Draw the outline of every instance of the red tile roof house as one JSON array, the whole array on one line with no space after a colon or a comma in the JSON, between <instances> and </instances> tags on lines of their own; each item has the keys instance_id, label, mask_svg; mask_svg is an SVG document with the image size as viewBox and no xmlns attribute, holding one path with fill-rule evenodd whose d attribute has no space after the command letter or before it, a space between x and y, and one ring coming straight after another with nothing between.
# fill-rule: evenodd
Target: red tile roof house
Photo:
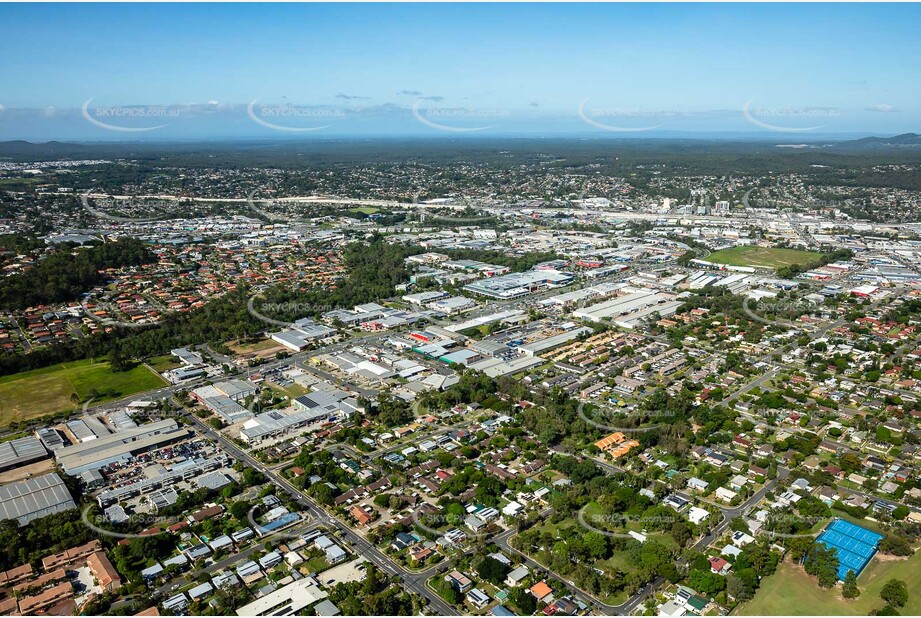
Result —
<instances>
[{"instance_id":1,"label":"red tile roof house","mask_svg":"<svg viewBox=\"0 0 921 618\"><path fill-rule=\"evenodd\" d=\"M366 525L372 521L372 517L363 507L356 505L351 510L351 514L354 519L361 525Z\"/></svg>"},{"instance_id":2,"label":"red tile roof house","mask_svg":"<svg viewBox=\"0 0 921 618\"><path fill-rule=\"evenodd\" d=\"M731 570L731 565L724 559L720 557L711 557L709 560L711 572L715 574L723 575L727 573Z\"/></svg>"}]
</instances>

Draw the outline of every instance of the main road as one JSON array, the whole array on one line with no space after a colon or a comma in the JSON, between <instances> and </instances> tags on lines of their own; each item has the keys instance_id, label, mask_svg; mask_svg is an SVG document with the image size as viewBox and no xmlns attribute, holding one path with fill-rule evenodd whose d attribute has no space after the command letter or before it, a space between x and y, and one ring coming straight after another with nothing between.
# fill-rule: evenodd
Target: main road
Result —
<instances>
[{"instance_id":1,"label":"main road","mask_svg":"<svg viewBox=\"0 0 921 618\"><path fill-rule=\"evenodd\" d=\"M426 574L437 567L418 573L411 572L395 562L374 546L338 519L326 512L324 508L302 492L276 471L252 457L227 438L213 429L193 414L186 413L186 418L193 422L201 433L218 442L227 453L265 475L267 479L292 497L315 521L322 522L337 531L355 550L361 556L374 564L388 575L399 577L405 588L427 599L429 605L439 615L453 615L458 612L425 585Z\"/></svg>"}]
</instances>

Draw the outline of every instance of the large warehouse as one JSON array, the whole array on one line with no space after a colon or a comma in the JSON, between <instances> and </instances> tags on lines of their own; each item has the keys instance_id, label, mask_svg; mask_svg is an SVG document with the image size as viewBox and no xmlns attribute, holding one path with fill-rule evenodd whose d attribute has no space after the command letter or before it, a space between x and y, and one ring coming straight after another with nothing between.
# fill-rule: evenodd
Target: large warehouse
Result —
<instances>
[{"instance_id":1,"label":"large warehouse","mask_svg":"<svg viewBox=\"0 0 921 618\"><path fill-rule=\"evenodd\" d=\"M73 498L60 477L55 472L45 475L16 482L0 487L0 519L16 519L20 526L24 526L32 520L63 511L76 508Z\"/></svg>"},{"instance_id":2,"label":"large warehouse","mask_svg":"<svg viewBox=\"0 0 921 618\"><path fill-rule=\"evenodd\" d=\"M113 462L124 461L137 454L158 448L162 446L188 437L188 430L178 425L175 419L164 419L86 442L58 449L55 454L59 466L69 475L78 475L87 470L95 470Z\"/></svg>"},{"instance_id":3,"label":"large warehouse","mask_svg":"<svg viewBox=\"0 0 921 618\"><path fill-rule=\"evenodd\" d=\"M514 273L479 280L465 286L463 289L474 294L502 300L517 298L550 287L559 287L571 284L575 277L572 273L550 270L545 271L533 270L520 273Z\"/></svg>"},{"instance_id":4,"label":"large warehouse","mask_svg":"<svg viewBox=\"0 0 921 618\"><path fill-rule=\"evenodd\" d=\"M36 437L30 436L29 436L0 443L0 471L24 465L46 458L48 455L47 451L43 444Z\"/></svg>"}]
</instances>

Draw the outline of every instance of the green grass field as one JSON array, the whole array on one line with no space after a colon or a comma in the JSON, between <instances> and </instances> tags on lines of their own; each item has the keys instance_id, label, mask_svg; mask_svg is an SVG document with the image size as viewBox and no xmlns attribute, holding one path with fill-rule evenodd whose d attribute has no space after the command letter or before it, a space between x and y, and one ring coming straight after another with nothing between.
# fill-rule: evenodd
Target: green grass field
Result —
<instances>
[{"instance_id":1,"label":"green grass field","mask_svg":"<svg viewBox=\"0 0 921 618\"><path fill-rule=\"evenodd\" d=\"M182 364L177 358L171 355L166 355L149 358L147 362L155 371L162 372L180 367Z\"/></svg>"},{"instance_id":2,"label":"green grass field","mask_svg":"<svg viewBox=\"0 0 921 618\"><path fill-rule=\"evenodd\" d=\"M783 562L775 574L764 579L754 599L736 610L735 615L868 615L873 611L881 608L886 604L879 596L879 592L889 579L899 579L906 582L909 592L909 603L898 611L903 615L921 615L921 554L917 553L907 559L882 561L877 555L857 580L861 595L857 599L847 600L842 597L840 585L835 588L827 590L819 587L815 578L807 575L799 565Z\"/></svg>"},{"instance_id":3,"label":"green grass field","mask_svg":"<svg viewBox=\"0 0 921 618\"><path fill-rule=\"evenodd\" d=\"M751 246L740 246L721 250L711 254L706 260L713 263L737 266L762 267L774 269L795 264L807 264L816 260L821 255L815 252L781 248L770 248Z\"/></svg>"},{"instance_id":4,"label":"green grass field","mask_svg":"<svg viewBox=\"0 0 921 618\"><path fill-rule=\"evenodd\" d=\"M81 401L88 399L94 389L97 394L96 403L119 398L165 385L166 381L140 364L127 372L112 372L105 361L84 360L60 364L50 367L0 377L0 427L4 427L14 420L24 420L62 411L72 410L77 407L71 402L71 395L75 393Z\"/></svg>"}]
</instances>

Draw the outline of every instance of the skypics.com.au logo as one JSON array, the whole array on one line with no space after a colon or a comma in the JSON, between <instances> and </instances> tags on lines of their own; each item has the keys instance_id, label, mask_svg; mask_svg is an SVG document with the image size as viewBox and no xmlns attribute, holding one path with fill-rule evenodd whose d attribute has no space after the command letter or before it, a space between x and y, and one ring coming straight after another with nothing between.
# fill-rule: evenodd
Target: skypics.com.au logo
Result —
<instances>
[{"instance_id":1,"label":"skypics.com.au logo","mask_svg":"<svg viewBox=\"0 0 921 618\"><path fill-rule=\"evenodd\" d=\"M180 108L173 106L147 106L143 105L131 106L98 106L93 108L89 107L95 98L93 97L84 102L81 108L82 117L91 124L108 131L127 133L143 133L153 131L167 127L169 123L163 121L177 118L180 114ZM151 122L159 122L159 124L151 124Z\"/></svg>"},{"instance_id":2,"label":"skypics.com.au logo","mask_svg":"<svg viewBox=\"0 0 921 618\"><path fill-rule=\"evenodd\" d=\"M278 105L266 104L258 104L260 99L256 98L247 105L247 115L250 120L262 127L281 132L292 133L305 133L319 131L330 128L347 116L346 109L323 106L294 105L286 103Z\"/></svg>"},{"instance_id":3,"label":"skypics.com.au logo","mask_svg":"<svg viewBox=\"0 0 921 618\"><path fill-rule=\"evenodd\" d=\"M581 526L589 530L609 537L641 540L644 535L627 528L635 528L641 530L664 530L683 520L676 515L667 514L643 516L634 516L624 513L586 513L587 506L579 510L577 514L577 520Z\"/></svg>"},{"instance_id":4,"label":"skypics.com.au logo","mask_svg":"<svg viewBox=\"0 0 921 618\"><path fill-rule=\"evenodd\" d=\"M828 120L842 116L839 109L827 107L793 107L753 108L754 99L750 99L742 106L742 115L746 121L753 125L770 131L788 133L801 133L819 130L828 126ZM816 124L816 120L820 121L825 120L820 124Z\"/></svg>"},{"instance_id":5,"label":"skypics.com.au logo","mask_svg":"<svg viewBox=\"0 0 921 618\"><path fill-rule=\"evenodd\" d=\"M608 432L617 432L627 434L638 434L656 430L671 424L667 422L655 422L654 424L645 426L616 426L588 416L584 411L585 403L580 401L577 411L577 415L584 421L590 425ZM650 410L641 412L622 420L626 421L648 422L657 420L660 421L668 419L672 420L677 416L673 412L666 410Z\"/></svg>"},{"instance_id":6,"label":"skypics.com.au logo","mask_svg":"<svg viewBox=\"0 0 921 618\"><path fill-rule=\"evenodd\" d=\"M498 120L510 117L511 113L508 109L494 108L448 107L434 106L429 103L441 101L441 97L420 97L415 100L411 108L412 115L419 122L427 127L446 132L461 133L469 133L486 131L495 128Z\"/></svg>"},{"instance_id":7,"label":"skypics.com.au logo","mask_svg":"<svg viewBox=\"0 0 921 618\"><path fill-rule=\"evenodd\" d=\"M80 195L82 207L85 211L95 217L116 223L147 223L157 221L158 217L146 217L142 216L134 217L110 214L90 204L91 197L97 200L105 200L114 205L116 200L107 196L101 196L95 193L93 188ZM131 208L132 204L129 200L125 200L121 208Z\"/></svg>"},{"instance_id":8,"label":"skypics.com.au logo","mask_svg":"<svg viewBox=\"0 0 921 618\"><path fill-rule=\"evenodd\" d=\"M663 127L662 119L675 118L681 116L681 112L664 110L648 110L613 108L587 108L588 99L583 99L577 107L577 113L582 122L592 127L610 132L627 133L647 132Z\"/></svg>"}]
</instances>

